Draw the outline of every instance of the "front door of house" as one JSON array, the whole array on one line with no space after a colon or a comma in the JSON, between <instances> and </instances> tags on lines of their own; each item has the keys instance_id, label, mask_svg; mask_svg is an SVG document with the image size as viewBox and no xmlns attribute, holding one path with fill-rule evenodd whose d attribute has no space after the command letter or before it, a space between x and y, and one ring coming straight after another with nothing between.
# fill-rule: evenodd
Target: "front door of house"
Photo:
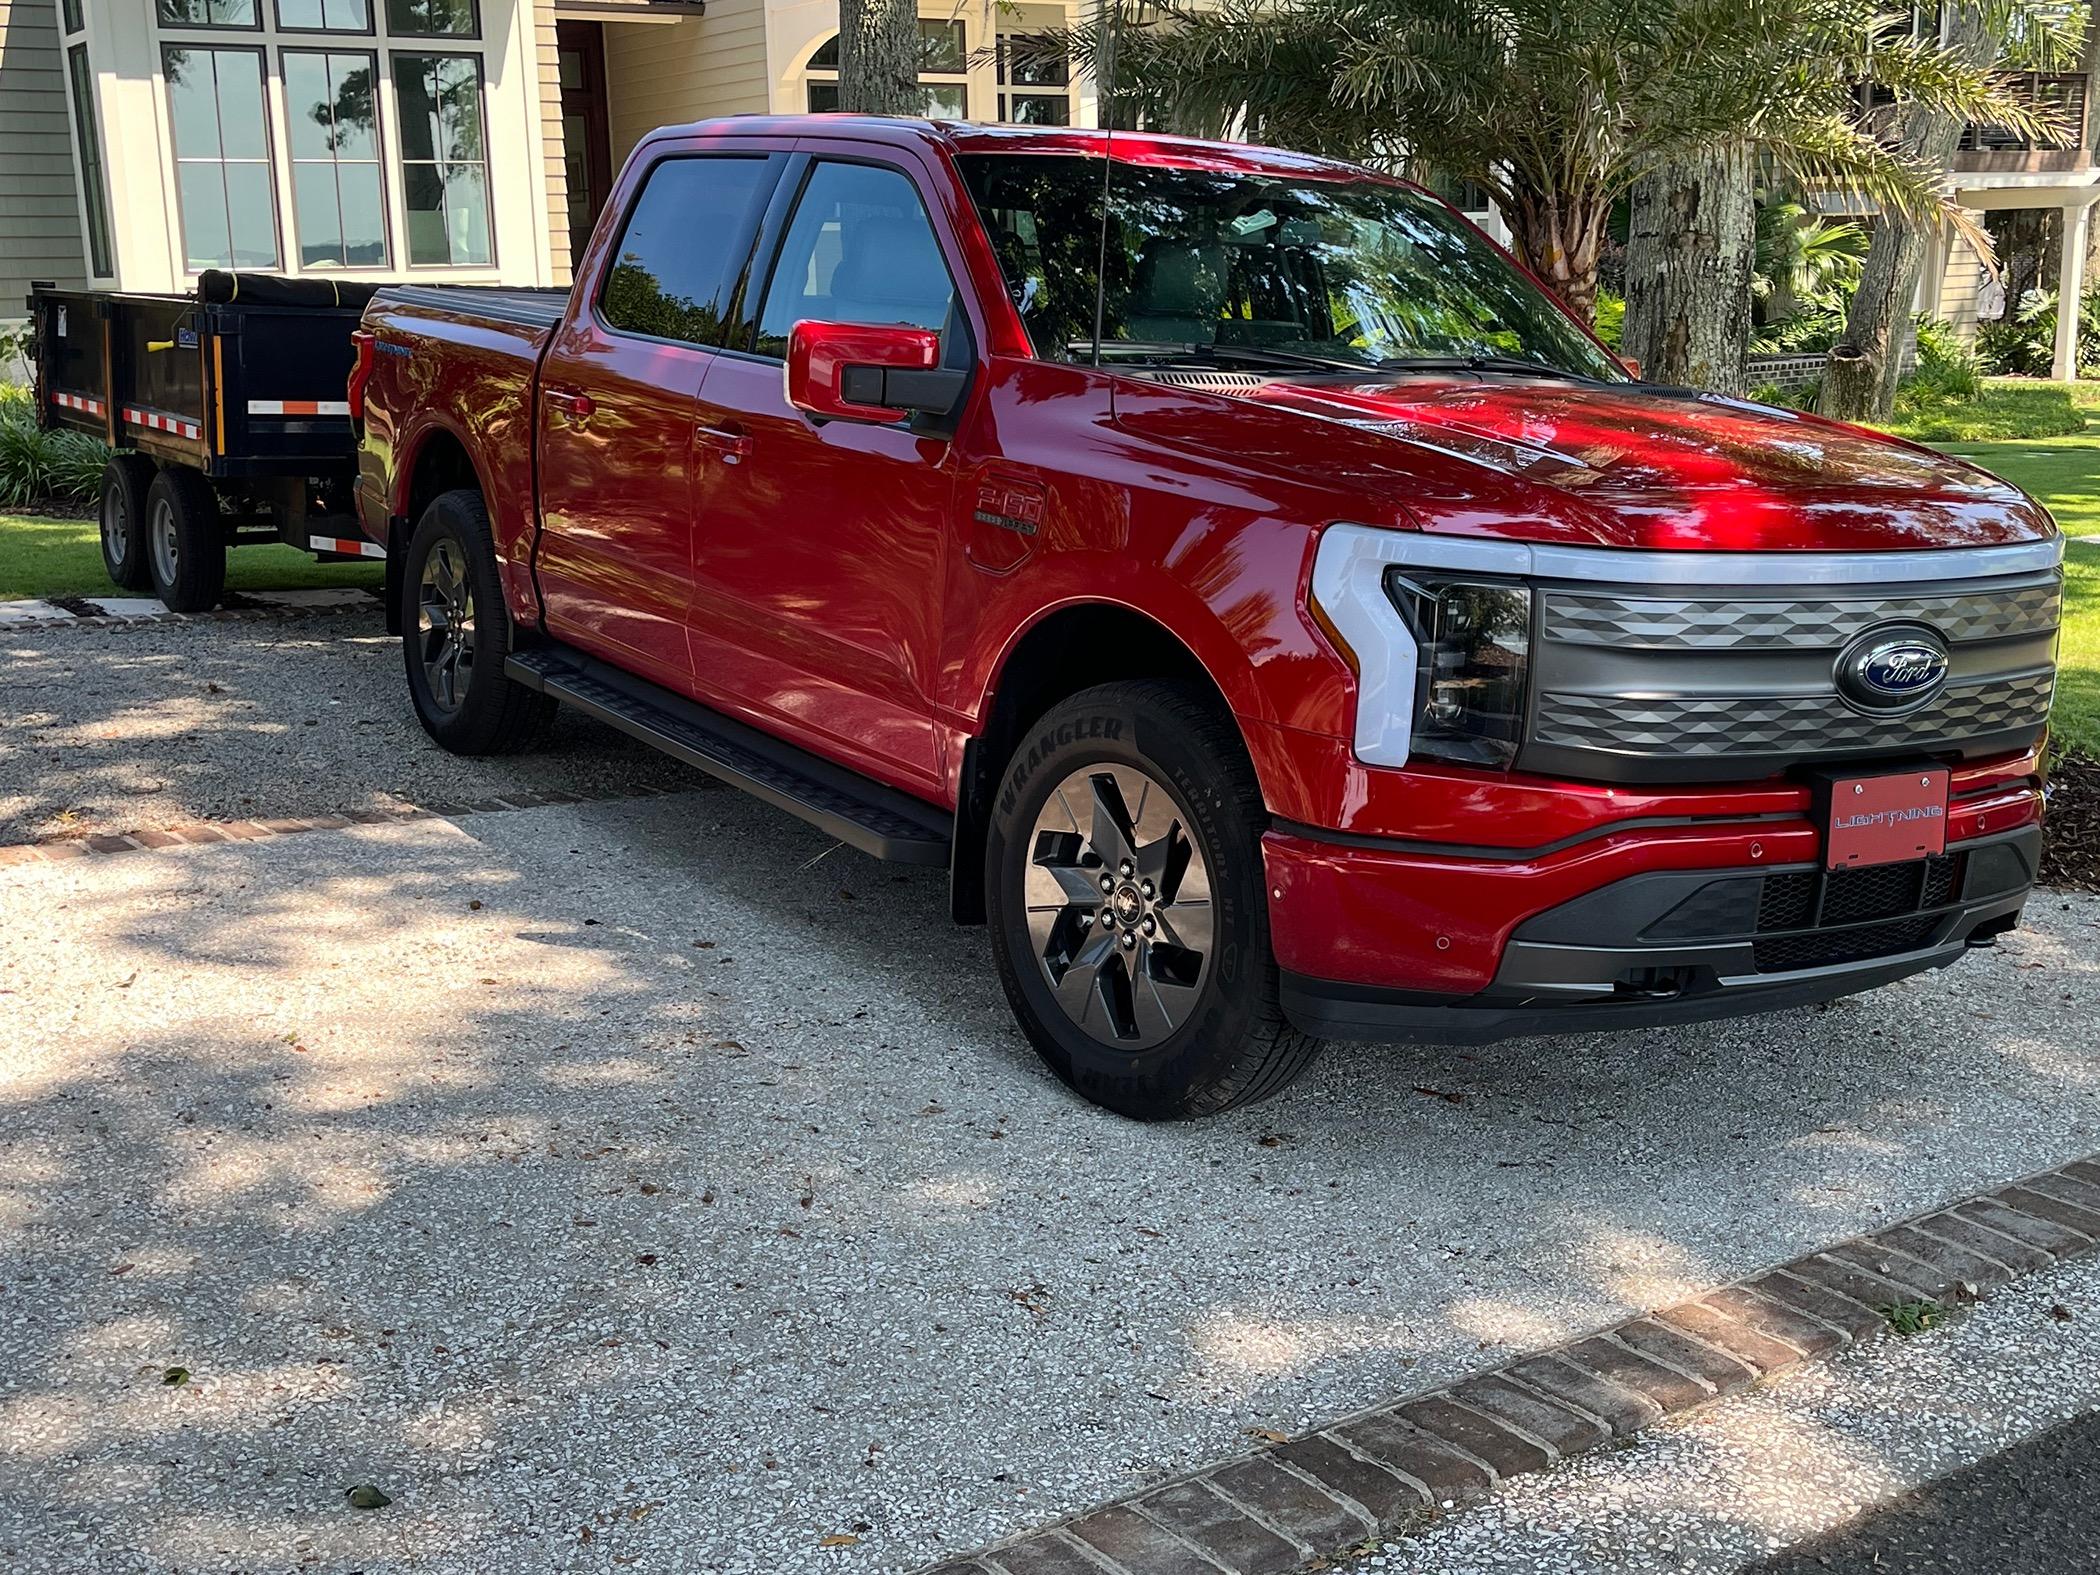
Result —
<instances>
[{"instance_id":1,"label":"front door of house","mask_svg":"<svg viewBox=\"0 0 2100 1575\"><path fill-rule=\"evenodd\" d=\"M612 174L606 98L606 73L602 22L558 21L557 44L566 169L569 237L572 265L579 264L611 185Z\"/></svg>"}]
</instances>

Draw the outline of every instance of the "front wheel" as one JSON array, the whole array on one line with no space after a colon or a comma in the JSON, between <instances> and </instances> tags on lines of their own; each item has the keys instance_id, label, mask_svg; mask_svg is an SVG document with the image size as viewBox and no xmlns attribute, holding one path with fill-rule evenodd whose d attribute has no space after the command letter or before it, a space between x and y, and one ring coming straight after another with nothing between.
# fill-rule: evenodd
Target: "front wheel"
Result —
<instances>
[{"instance_id":1,"label":"front wheel","mask_svg":"<svg viewBox=\"0 0 2100 1575\"><path fill-rule=\"evenodd\" d=\"M440 494L426 509L409 542L401 573L401 621L405 668L414 708L426 732L448 751L468 755L515 753L531 745L551 714L554 702L509 678L503 670L512 635L488 515L481 496L466 488Z\"/></svg>"},{"instance_id":2,"label":"front wheel","mask_svg":"<svg viewBox=\"0 0 2100 1575\"><path fill-rule=\"evenodd\" d=\"M198 613L214 609L223 597L226 568L226 541L217 495L199 472L170 464L160 469L148 489L146 500L146 551L154 591L170 612Z\"/></svg>"},{"instance_id":3,"label":"front wheel","mask_svg":"<svg viewBox=\"0 0 2100 1575\"><path fill-rule=\"evenodd\" d=\"M1231 720L1188 689L1160 682L1109 684L1071 697L1029 728L1002 777L987 844L989 919L1002 982L1025 1034L1052 1070L1084 1097L1124 1115L1147 1121L1202 1116L1268 1098L1309 1065L1319 1043L1290 1027L1280 1010L1259 842L1266 818L1251 768Z\"/></svg>"}]
</instances>

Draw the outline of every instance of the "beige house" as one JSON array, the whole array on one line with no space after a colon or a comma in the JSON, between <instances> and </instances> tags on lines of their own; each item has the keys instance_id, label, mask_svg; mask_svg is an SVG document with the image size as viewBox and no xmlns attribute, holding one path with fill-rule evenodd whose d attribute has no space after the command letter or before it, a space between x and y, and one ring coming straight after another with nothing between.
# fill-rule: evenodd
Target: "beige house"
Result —
<instances>
[{"instance_id":1,"label":"beige house","mask_svg":"<svg viewBox=\"0 0 2100 1575\"><path fill-rule=\"evenodd\" d=\"M721 115L835 107L837 0L0 0L0 324L16 321L33 280L141 291L181 291L205 267L241 267L312 277L531 285L561 284L628 149L654 126ZM1078 0L928 0L921 8L927 112L948 118L1091 124L1092 90L1058 65L1008 59L1005 41L1077 20Z\"/></svg>"}]
</instances>

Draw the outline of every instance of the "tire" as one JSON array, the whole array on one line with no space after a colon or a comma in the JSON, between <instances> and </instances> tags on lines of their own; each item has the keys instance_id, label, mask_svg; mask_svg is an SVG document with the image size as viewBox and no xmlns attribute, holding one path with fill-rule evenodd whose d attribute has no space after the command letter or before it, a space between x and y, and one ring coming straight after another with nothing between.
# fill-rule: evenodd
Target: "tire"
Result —
<instances>
[{"instance_id":1,"label":"tire","mask_svg":"<svg viewBox=\"0 0 2100 1575\"><path fill-rule=\"evenodd\" d=\"M146 550L154 592L170 611L186 614L207 611L217 606L223 596L226 567L226 543L216 494L200 473L177 466L165 466L157 472L147 493Z\"/></svg>"},{"instance_id":2,"label":"tire","mask_svg":"<svg viewBox=\"0 0 2100 1575\"><path fill-rule=\"evenodd\" d=\"M488 515L480 495L471 489L455 489L432 500L412 534L401 573L402 650L412 702L425 731L447 751L468 756L515 753L531 746L552 716L554 701L506 677L502 664L511 647L511 622L503 593Z\"/></svg>"},{"instance_id":3,"label":"tire","mask_svg":"<svg viewBox=\"0 0 2100 1575\"><path fill-rule=\"evenodd\" d=\"M149 493L155 476L155 466L145 457L134 454L111 457L102 476L99 523L103 562L112 584L123 590L140 593L153 588L146 537Z\"/></svg>"},{"instance_id":4,"label":"tire","mask_svg":"<svg viewBox=\"0 0 2100 1575\"><path fill-rule=\"evenodd\" d=\"M986 851L988 914L1001 981L1026 1036L1055 1074L1084 1098L1128 1117L1150 1121L1210 1115L1273 1096L1305 1069L1321 1044L1291 1027L1280 1010L1260 841L1267 819L1245 747L1230 719L1189 688L1158 682L1125 682L1089 689L1059 704L1028 730L1006 766L992 809Z\"/></svg>"}]
</instances>

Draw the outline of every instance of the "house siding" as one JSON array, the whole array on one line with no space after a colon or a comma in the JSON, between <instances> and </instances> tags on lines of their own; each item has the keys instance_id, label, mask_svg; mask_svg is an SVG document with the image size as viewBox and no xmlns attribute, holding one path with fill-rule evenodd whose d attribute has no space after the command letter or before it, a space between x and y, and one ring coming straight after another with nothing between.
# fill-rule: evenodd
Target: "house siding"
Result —
<instances>
[{"instance_id":1,"label":"house siding","mask_svg":"<svg viewBox=\"0 0 2100 1575\"><path fill-rule=\"evenodd\" d=\"M706 14L670 24L606 28L607 71L612 88L609 115L612 162L617 169L641 137L660 126L732 114L765 112L769 107L766 18L764 0L710 0Z\"/></svg>"},{"instance_id":2,"label":"house siding","mask_svg":"<svg viewBox=\"0 0 2100 1575\"><path fill-rule=\"evenodd\" d=\"M45 279L76 287L84 282L84 255L71 146L63 62L55 0L0 0L0 171L6 171L5 192L0 194L0 323L20 320L31 280Z\"/></svg>"},{"instance_id":3,"label":"house siding","mask_svg":"<svg viewBox=\"0 0 2100 1575\"><path fill-rule=\"evenodd\" d=\"M549 263L553 284L570 283L571 238L569 234L567 172L557 35L557 20L552 0L534 0L533 8L547 221Z\"/></svg>"}]
</instances>

